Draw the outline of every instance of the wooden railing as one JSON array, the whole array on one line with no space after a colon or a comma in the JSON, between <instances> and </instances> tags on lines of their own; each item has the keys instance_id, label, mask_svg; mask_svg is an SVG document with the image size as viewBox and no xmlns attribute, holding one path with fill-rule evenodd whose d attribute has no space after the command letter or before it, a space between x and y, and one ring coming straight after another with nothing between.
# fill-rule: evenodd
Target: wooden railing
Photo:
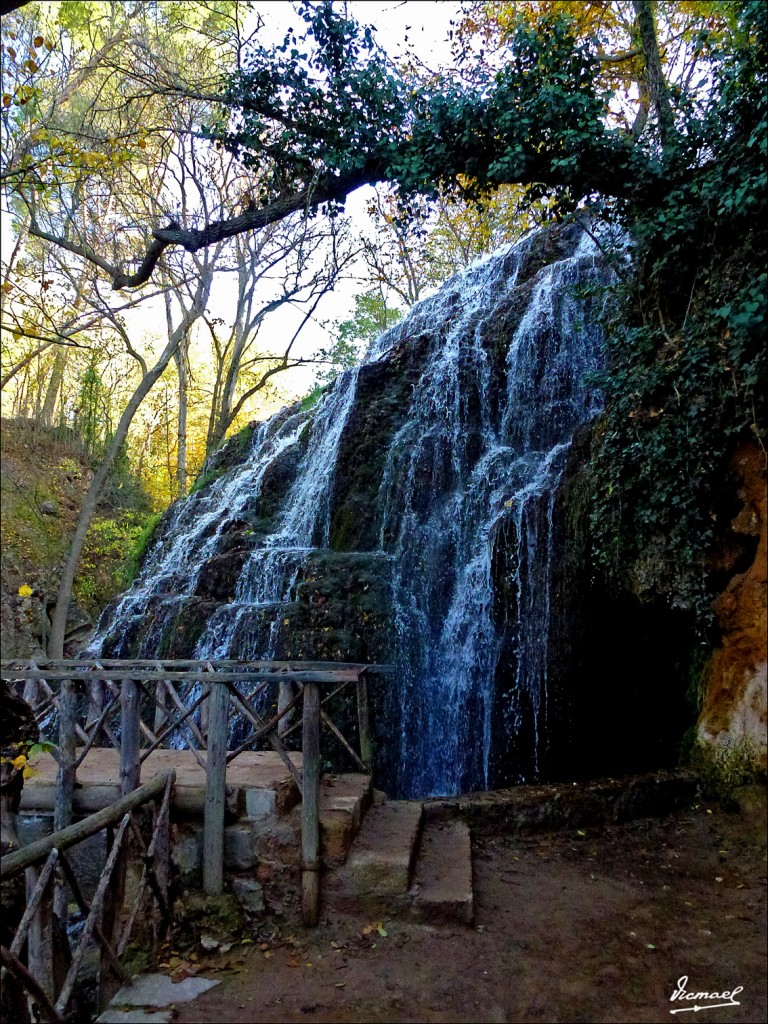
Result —
<instances>
[{"instance_id":1,"label":"wooden railing","mask_svg":"<svg viewBox=\"0 0 768 1024\"><path fill-rule=\"evenodd\" d=\"M266 743L278 753L302 794L302 914L305 924L316 925L319 913L319 827L320 732L323 725L358 770L372 771L372 746L369 720L368 681L370 672L387 673L390 667L316 662L276 662L124 660L74 661L0 661L0 677L19 689L35 711L43 735L56 729L58 739L54 753L58 764L54 826L58 830L70 824L77 769L93 746L112 746L119 750L121 795L125 795L138 788L142 763L157 748L174 744L191 750L207 776L204 822L203 888L209 894L220 894L223 884L223 851L227 764L244 752ZM329 714L329 704L343 691L355 688L357 747L350 741ZM233 751L227 748L233 717L247 733ZM300 734L303 766L301 770L290 756Z\"/></svg>"},{"instance_id":2,"label":"wooden railing","mask_svg":"<svg viewBox=\"0 0 768 1024\"><path fill-rule=\"evenodd\" d=\"M10 947L0 946L4 986L9 985L16 999L25 991L37 1010L29 1017L60 1023L69 1015L76 984L92 940L98 942L101 952L99 975L99 1006L104 1007L121 983L131 985L131 977L121 964L149 887L161 915L156 940L163 939L171 922L170 875L170 805L175 772L168 772L155 778L97 813L7 855L0 862L0 878L4 882L26 870L27 904ZM65 852L107 829L107 858L90 905L83 894L75 868ZM143 860L142 874L127 919L123 919L128 837L132 837ZM85 919L83 929L72 951L67 940L56 942L66 923L67 891L68 887ZM146 840L135 814L150 802L154 808L151 836ZM58 983L56 965L66 968L63 980ZM52 924L56 914L60 926L55 937ZM5 994L4 1005L15 1002ZM26 965L21 957L26 945Z\"/></svg>"}]
</instances>

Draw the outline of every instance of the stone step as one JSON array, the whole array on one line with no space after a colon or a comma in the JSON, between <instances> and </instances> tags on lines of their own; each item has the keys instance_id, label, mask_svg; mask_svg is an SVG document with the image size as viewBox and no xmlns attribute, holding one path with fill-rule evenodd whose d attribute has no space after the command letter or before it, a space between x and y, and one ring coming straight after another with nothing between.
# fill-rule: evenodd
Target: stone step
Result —
<instances>
[{"instance_id":1,"label":"stone step","mask_svg":"<svg viewBox=\"0 0 768 1024\"><path fill-rule=\"evenodd\" d=\"M368 815L343 867L324 876L323 892L326 909L342 913L398 917L422 923L438 924L455 923L472 924L474 910L470 830L462 820L437 820L424 822L423 805L417 802L393 801L374 807Z\"/></svg>"},{"instance_id":2,"label":"stone step","mask_svg":"<svg viewBox=\"0 0 768 1024\"><path fill-rule=\"evenodd\" d=\"M468 925L472 923L474 913L471 845L470 830L464 821L455 820L440 822L428 821L424 828L410 892L411 900L409 917L424 923L439 923L460 922Z\"/></svg>"},{"instance_id":3,"label":"stone step","mask_svg":"<svg viewBox=\"0 0 768 1024\"><path fill-rule=\"evenodd\" d=\"M350 773L329 778L325 776L321 779L319 801L319 808L322 856L325 867L336 867L345 863L350 849L360 829L372 800L371 777L360 773ZM294 813L300 816L300 807Z\"/></svg>"},{"instance_id":4,"label":"stone step","mask_svg":"<svg viewBox=\"0 0 768 1024\"><path fill-rule=\"evenodd\" d=\"M376 913L404 908L410 904L409 890L423 821L423 804L411 801L392 801L375 806L368 814L343 867L326 875L322 886L327 908L343 912L356 912L360 910Z\"/></svg>"}]
</instances>

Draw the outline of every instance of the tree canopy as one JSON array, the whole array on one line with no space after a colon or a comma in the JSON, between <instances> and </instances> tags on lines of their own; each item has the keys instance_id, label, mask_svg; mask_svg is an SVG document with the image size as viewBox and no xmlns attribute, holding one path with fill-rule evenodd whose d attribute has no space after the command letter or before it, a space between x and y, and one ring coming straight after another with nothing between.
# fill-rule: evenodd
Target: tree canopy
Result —
<instances>
[{"instance_id":1,"label":"tree canopy","mask_svg":"<svg viewBox=\"0 0 768 1024\"><path fill-rule=\"evenodd\" d=\"M598 196L641 207L654 204L715 157L709 130L723 96L723 72L727 62L744 51L740 39L749 38L748 48L765 45L755 4L741 2L689 5L700 9L698 20L680 4L671 5L678 49L674 58L684 70L682 82L673 82L660 51L658 25L651 2L494 4L501 33L495 62L458 60L454 73L425 79L395 65L377 43L372 29L347 16L343 7L324 0L298 5L301 29L291 29L280 45L264 46L256 33L239 51L236 71L191 82L175 65L155 71L145 90L166 98L196 96L207 105L199 130L259 173L259 191L248 206L195 226L183 225L172 215L155 218L151 242L133 270L115 265L86 241L72 242L63 231L57 239L101 267L117 289L138 287L149 279L161 255L170 245L196 251L303 211L340 203L360 185L390 182L405 197L448 189L476 198L508 184L528 185L534 198L554 193L564 209ZM638 115L631 129L610 111L618 87L628 89L634 81L639 91ZM135 88L129 104L140 111L142 91ZM163 4L163 20L174 19L176 5ZM606 52L610 39L624 43L624 50ZM679 48L684 38L688 49L681 59Z\"/></svg>"}]
</instances>

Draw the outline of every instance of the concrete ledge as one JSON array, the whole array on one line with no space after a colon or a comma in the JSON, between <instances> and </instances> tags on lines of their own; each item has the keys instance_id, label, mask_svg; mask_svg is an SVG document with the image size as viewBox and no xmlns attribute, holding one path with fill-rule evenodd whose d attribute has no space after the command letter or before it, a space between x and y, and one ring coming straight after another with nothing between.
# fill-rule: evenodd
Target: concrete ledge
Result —
<instances>
[{"instance_id":1,"label":"concrete ledge","mask_svg":"<svg viewBox=\"0 0 768 1024\"><path fill-rule=\"evenodd\" d=\"M697 796L699 778L694 772L658 772L640 776L535 786L523 785L507 789L469 794L458 797L433 799L425 802L426 821L445 821L459 816L480 830L486 825L512 832L526 833L589 825L617 824L637 818L663 816L690 804Z\"/></svg>"},{"instance_id":2,"label":"concrete ledge","mask_svg":"<svg viewBox=\"0 0 768 1024\"><path fill-rule=\"evenodd\" d=\"M336 873L335 884L337 890L355 892L361 896L386 897L404 896L408 891L423 820L423 808L419 802L394 801L374 808L367 817L344 867Z\"/></svg>"},{"instance_id":3,"label":"concrete ledge","mask_svg":"<svg viewBox=\"0 0 768 1024\"><path fill-rule=\"evenodd\" d=\"M278 755L271 750L241 753L227 768L227 814L231 817L250 817L256 819L287 813L299 802L300 796L296 784ZM190 750L159 749L150 754L142 766L141 775L142 784L172 768L176 771L176 783L172 810L181 816L202 817L205 802L206 774ZM88 814L104 808L119 798L119 752L111 748L92 748L77 771L77 781L74 796L75 814ZM52 811L54 806L57 765L51 754L41 754L30 762L34 774L26 781L22 793L20 811L30 814ZM301 753L291 755L300 771L302 763Z\"/></svg>"}]
</instances>

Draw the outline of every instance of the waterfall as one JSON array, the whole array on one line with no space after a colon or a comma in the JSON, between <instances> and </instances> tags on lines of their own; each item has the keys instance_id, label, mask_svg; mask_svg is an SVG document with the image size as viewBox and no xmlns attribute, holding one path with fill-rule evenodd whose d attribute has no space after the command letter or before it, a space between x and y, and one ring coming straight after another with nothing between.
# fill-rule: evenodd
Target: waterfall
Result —
<instances>
[{"instance_id":1,"label":"waterfall","mask_svg":"<svg viewBox=\"0 0 768 1024\"><path fill-rule=\"evenodd\" d=\"M391 659L397 666L388 719L382 726L392 788L401 796L445 795L487 787L493 781L494 737L500 728L527 748L514 777L533 779L539 775L552 705L549 670L556 494L575 430L599 412L600 397L587 381L601 361L600 293L592 287L610 279L591 236L573 228L543 236L549 246L542 260L540 235L531 236L463 270L374 343L363 365L340 376L311 413L285 412L257 428L244 459L210 486L174 506L133 587L104 618L91 652L154 657L180 613L199 593L207 565L226 554L229 532L263 514L270 475L291 458L292 474L268 523L239 560L231 594L211 609L190 653L199 658L279 658L308 560L334 545L331 526L345 486L345 455L354 449L360 387L383 367L393 375L404 352L419 352L418 370L376 464L375 487L360 505L375 524L372 556L386 567L391 597ZM150 606L153 620L135 641Z\"/></svg>"},{"instance_id":2,"label":"waterfall","mask_svg":"<svg viewBox=\"0 0 768 1024\"><path fill-rule=\"evenodd\" d=\"M514 573L519 605L511 626L517 657L514 691L507 696L507 728L518 729L521 705L530 706L536 739L531 775L538 774L537 756L547 707L547 648L550 608L552 501L574 430L598 411L599 399L584 377L598 366L603 342L595 322L588 323L574 290L595 276L597 249L585 233L572 254L546 267L538 276L524 312L509 343L503 393L493 386L488 341L506 297L514 293L529 240L459 275L443 288L428 312L446 333L437 335L406 420L391 448L380 493L385 515L381 541L394 555L394 605L403 705L398 763L398 789L409 796L449 794L488 787L495 682L503 632L494 617L493 548L500 529L512 523L516 541Z\"/></svg>"},{"instance_id":3,"label":"waterfall","mask_svg":"<svg viewBox=\"0 0 768 1024\"><path fill-rule=\"evenodd\" d=\"M315 546L327 546L330 521L330 497L339 442L354 402L358 372L357 367L344 373L323 400L315 415L312 434L300 471L288 495L278 520L278 528L251 554L238 579L234 601L219 608L211 618L195 649L195 658L272 658L282 621L281 605L290 600L298 573L308 552ZM254 614L270 604L277 608L266 633Z\"/></svg>"},{"instance_id":4,"label":"waterfall","mask_svg":"<svg viewBox=\"0 0 768 1024\"><path fill-rule=\"evenodd\" d=\"M164 630L186 597L194 592L201 570L231 523L235 522L259 490L266 468L286 449L295 445L306 427L306 419L299 416L285 417L278 416L256 428L249 450L235 471L216 480L210 489L193 494L173 506L161 537L149 548L140 576L113 609L108 609L87 652L97 658L111 640L113 657L127 656L130 640L146 616L147 604L153 598L159 598L162 609L152 629L144 638L134 657L157 657L156 648Z\"/></svg>"}]
</instances>

